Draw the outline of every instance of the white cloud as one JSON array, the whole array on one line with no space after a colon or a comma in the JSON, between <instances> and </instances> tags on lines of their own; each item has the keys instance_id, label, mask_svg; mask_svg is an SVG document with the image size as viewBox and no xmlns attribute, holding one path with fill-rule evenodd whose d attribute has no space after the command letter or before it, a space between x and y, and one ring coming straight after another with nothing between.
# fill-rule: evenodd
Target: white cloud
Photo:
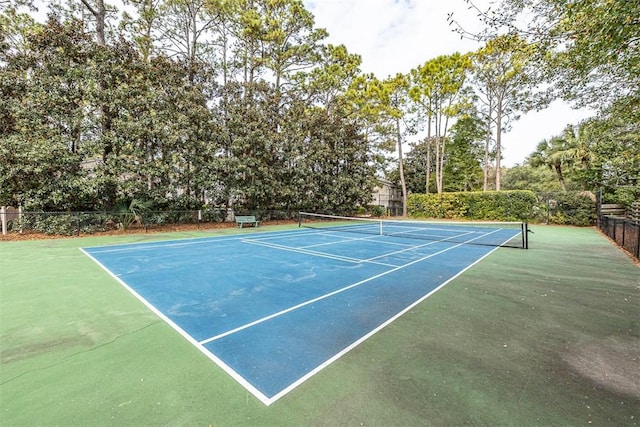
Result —
<instances>
[{"instance_id":1,"label":"white cloud","mask_svg":"<svg viewBox=\"0 0 640 427\"><path fill-rule=\"evenodd\" d=\"M317 27L326 28L329 33L328 43L345 45L350 53L362 55L362 72L371 72L380 78L406 72L437 56L459 52L463 53L478 49L480 45L469 40L463 39L448 26L447 17L452 11L456 18L466 29L475 30L481 27L474 14L463 0L440 1L436 0L305 0L305 5L315 17ZM588 111L576 111L563 102L555 102L547 110L529 113L513 124L512 130L503 136L503 165L510 166L522 162L535 148L539 141L561 133L567 124L575 124L592 114ZM482 0L486 5L491 0Z\"/></svg>"}]
</instances>

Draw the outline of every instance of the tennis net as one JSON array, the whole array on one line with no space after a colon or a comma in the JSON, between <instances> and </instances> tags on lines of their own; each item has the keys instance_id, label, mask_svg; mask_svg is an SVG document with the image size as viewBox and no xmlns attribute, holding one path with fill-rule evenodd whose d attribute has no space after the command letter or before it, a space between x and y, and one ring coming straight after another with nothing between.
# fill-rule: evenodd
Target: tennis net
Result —
<instances>
[{"instance_id":1,"label":"tennis net","mask_svg":"<svg viewBox=\"0 0 640 427\"><path fill-rule=\"evenodd\" d=\"M394 237L491 246L510 247L528 249L528 224L524 222L482 221L431 221L397 220L362 218L299 212L299 227L311 228L321 230L359 233L364 234L390 236Z\"/></svg>"}]
</instances>

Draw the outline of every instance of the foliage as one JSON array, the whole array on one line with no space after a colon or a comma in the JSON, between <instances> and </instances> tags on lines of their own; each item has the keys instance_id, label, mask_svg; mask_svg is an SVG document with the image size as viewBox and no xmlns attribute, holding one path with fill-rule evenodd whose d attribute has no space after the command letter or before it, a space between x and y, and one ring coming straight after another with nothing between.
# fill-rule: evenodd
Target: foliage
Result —
<instances>
[{"instance_id":1,"label":"foliage","mask_svg":"<svg viewBox=\"0 0 640 427\"><path fill-rule=\"evenodd\" d=\"M462 192L435 194L412 194L409 198L409 208L410 216L417 217L459 219L490 220L510 221L515 220L524 220L531 218L536 201L535 193L529 191L516 191Z\"/></svg>"},{"instance_id":2,"label":"foliage","mask_svg":"<svg viewBox=\"0 0 640 427\"><path fill-rule=\"evenodd\" d=\"M448 20L462 36L482 40L492 39L498 34L515 34L536 44L536 62L546 73L546 78L554 84L554 95L559 94L565 99L598 108L607 107L614 101L630 96L637 97L640 86L640 46L637 42L640 35L640 2L621 0L596 1L586 0L571 1L559 0L503 0L485 10L480 8L473 0L465 0L476 11L485 28L477 33L470 33L460 26L452 14Z\"/></svg>"},{"instance_id":3,"label":"foliage","mask_svg":"<svg viewBox=\"0 0 640 427\"><path fill-rule=\"evenodd\" d=\"M73 10L63 22L53 18L46 24L21 25L23 15L14 15L7 43L3 43L0 86L3 95L0 111L3 119L0 131L0 196L2 204L21 205L27 209L110 210L123 206L128 210L133 199L159 209L196 209L208 203L240 209L269 209L337 206L349 209L368 202L373 181L370 151L359 126L340 112L316 107L305 92L291 91L285 84L304 68L315 64L316 42L323 37L323 31L312 29L312 18L297 1L257 2L253 5L271 11L248 33L237 32L245 44L258 40L279 55L264 63L252 57L254 77L234 82L230 73L223 87L216 84L214 69L198 54L205 51L195 47L182 56L170 58L154 45L163 8L148 10L149 2L134 2L139 9L147 12L147 39L141 52L142 44L122 40L104 45L96 44L84 24L73 19ZM231 25L250 26L251 9L222 9L218 11ZM337 94L345 91L348 78L329 87L309 86ZM271 70L279 81L275 86L266 79L259 79L259 70ZM196 19L211 20L213 12L200 9ZM195 31L223 30L212 21ZM140 32L145 22L129 20L130 28ZM336 58L349 58L342 49L333 49ZM323 74L310 74L300 82L323 78ZM195 0L172 5L186 8L199 2ZM355 56L349 68L360 63Z\"/></svg>"},{"instance_id":4,"label":"foliage","mask_svg":"<svg viewBox=\"0 0 640 427\"><path fill-rule=\"evenodd\" d=\"M482 170L481 166L482 150L480 143L484 135L484 129L483 124L479 118L475 116L473 110L460 117L452 127L444 153L446 160L444 167L443 183L445 191L476 191L482 189ZM405 175L408 193L421 193L425 191L427 175L427 167L433 167L432 163L428 165L427 159L430 154L434 144L428 144L426 140L410 143L410 151L406 154ZM436 192L434 175L429 174L429 192ZM393 182L398 182L397 171L391 171L386 177Z\"/></svg>"},{"instance_id":5,"label":"foliage","mask_svg":"<svg viewBox=\"0 0 640 427\"><path fill-rule=\"evenodd\" d=\"M422 112L427 128L426 144L433 144L434 164L436 189L439 194L445 189L443 183L446 146L449 127L449 120L457 116L462 108L467 107L469 94L465 87L465 83L472 64L470 55L455 54L445 55L429 60L422 65L411 71L411 87L408 94ZM430 172L429 166L426 173Z\"/></svg>"},{"instance_id":6,"label":"foliage","mask_svg":"<svg viewBox=\"0 0 640 427\"><path fill-rule=\"evenodd\" d=\"M549 101L560 97L579 106L588 106L597 110L597 116L561 135L548 138L550 146L561 142L567 146L559 150L549 146L554 153L540 161L557 171L559 180L570 178L583 189L604 188L606 194L611 194L617 185L637 185L639 174L638 148L640 92L640 2L624 0L595 1L533 0L503 0L483 10L474 0L465 0L484 25L483 29L476 33L469 32L459 25L452 14L448 20L462 36L487 42L506 35L526 40L532 48L533 61L549 88L544 101Z\"/></svg>"},{"instance_id":7,"label":"foliage","mask_svg":"<svg viewBox=\"0 0 640 427\"><path fill-rule=\"evenodd\" d=\"M490 148L490 142L492 131L495 124L495 151L493 157L495 161L495 189L501 190L502 133L510 127L510 122L519 118L517 112L530 110L533 102L532 88L539 82L533 57L534 47L515 34L505 34L493 38L487 41L486 45L473 55L474 66L473 75L485 116L487 141L485 146L484 169L485 189L486 191L489 170Z\"/></svg>"},{"instance_id":8,"label":"foliage","mask_svg":"<svg viewBox=\"0 0 640 427\"><path fill-rule=\"evenodd\" d=\"M545 166L554 172L562 190L566 192L566 185L563 171L572 165L573 160L568 153L568 143L563 137L554 137L549 140L544 140L537 144L536 150L529 158L529 164L533 167Z\"/></svg>"},{"instance_id":9,"label":"foliage","mask_svg":"<svg viewBox=\"0 0 640 427\"><path fill-rule=\"evenodd\" d=\"M114 212L118 215L120 221L118 226L125 230L129 228L131 225L136 224L140 225L144 223L144 217L145 211L148 211L151 205L150 201L145 202L135 199L133 199L127 202L124 201L115 206Z\"/></svg>"},{"instance_id":10,"label":"foliage","mask_svg":"<svg viewBox=\"0 0 640 427\"><path fill-rule=\"evenodd\" d=\"M483 152L481 142L486 132L484 124L474 111L459 118L452 127L450 140L446 147L446 152L445 156L447 160L444 167L444 190L448 192L463 191L476 191L482 189L482 178L483 174L481 163Z\"/></svg>"},{"instance_id":11,"label":"foliage","mask_svg":"<svg viewBox=\"0 0 640 427\"><path fill-rule=\"evenodd\" d=\"M640 125L616 114L618 108L613 108L605 115L587 120L577 126L567 126L562 135L540 142L536 151L529 156L528 163L531 167L545 166L554 171L563 190L570 189L573 184L577 189L595 191L603 188L605 194L612 194L619 186L637 186L640 181Z\"/></svg>"},{"instance_id":12,"label":"foliage","mask_svg":"<svg viewBox=\"0 0 640 427\"><path fill-rule=\"evenodd\" d=\"M632 203L640 201L640 185L634 186L627 186L615 188L613 192L603 193L603 203L621 204L627 207L627 210L632 204Z\"/></svg>"},{"instance_id":13,"label":"foliage","mask_svg":"<svg viewBox=\"0 0 640 427\"><path fill-rule=\"evenodd\" d=\"M557 180L555 173L547 167L533 167L528 164L518 165L511 168L507 169L504 175L503 189L508 190L530 190L535 192L550 191L562 191L561 185Z\"/></svg>"},{"instance_id":14,"label":"foliage","mask_svg":"<svg viewBox=\"0 0 640 427\"><path fill-rule=\"evenodd\" d=\"M588 192L574 191L568 192L546 192L538 193L537 196L539 201L536 216L537 221L555 224L560 224L580 226L590 226L595 224L597 217L595 194Z\"/></svg>"}]
</instances>

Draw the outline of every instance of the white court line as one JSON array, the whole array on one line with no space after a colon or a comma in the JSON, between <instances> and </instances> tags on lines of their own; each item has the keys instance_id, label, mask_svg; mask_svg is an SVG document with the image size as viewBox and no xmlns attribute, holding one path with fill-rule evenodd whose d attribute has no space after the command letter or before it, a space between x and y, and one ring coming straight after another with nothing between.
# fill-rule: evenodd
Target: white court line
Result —
<instances>
[{"instance_id":1,"label":"white court line","mask_svg":"<svg viewBox=\"0 0 640 427\"><path fill-rule=\"evenodd\" d=\"M364 241L377 239L381 237L381 235L369 235L366 237L352 237L343 235L346 232L328 231L319 232L317 229L313 234L318 234L340 239L327 242L318 243L304 246L296 247L281 245L284 247L295 249L304 249L341 244L347 242ZM248 243L253 242L262 242L269 240L279 239L281 236L274 236L266 239L257 238L253 239L247 239L244 241ZM404 244L396 242L385 242L385 244L406 247L415 245ZM290 237L301 237L293 235ZM349 234L353 234L351 231Z\"/></svg>"},{"instance_id":2,"label":"white court line","mask_svg":"<svg viewBox=\"0 0 640 427\"><path fill-rule=\"evenodd\" d=\"M149 249L178 247L191 245L217 243L222 242L241 240L247 239L249 235L259 235L263 233L257 233L232 235L208 236L188 238L184 238L172 240L161 240L154 242L139 242L108 244L110 245L88 247L84 248L92 253L124 252ZM289 236L298 236L305 233L309 234L313 232L308 229L296 229L294 230L289 230L262 232L266 235L278 234L279 235L272 238L279 238Z\"/></svg>"},{"instance_id":3,"label":"white court line","mask_svg":"<svg viewBox=\"0 0 640 427\"><path fill-rule=\"evenodd\" d=\"M326 254L326 253L307 250L303 248L298 248L281 245L270 243L263 242L259 240L245 240L244 243L267 247L271 248L320 257L343 261L353 263L360 264L368 262L367 260L359 259L338 255ZM397 267L397 265L384 263L374 262L370 263L381 265L388 267Z\"/></svg>"},{"instance_id":4,"label":"white court line","mask_svg":"<svg viewBox=\"0 0 640 427\"><path fill-rule=\"evenodd\" d=\"M373 260L379 258L397 254L432 245L440 243L452 243L446 241L449 239L444 239L440 240L431 241L428 243L417 245L411 246L404 249L377 256L366 260L367 261ZM466 235L466 232L457 236L453 236L450 238L457 238ZM453 247L460 246L457 245Z\"/></svg>"},{"instance_id":5,"label":"white court line","mask_svg":"<svg viewBox=\"0 0 640 427\"><path fill-rule=\"evenodd\" d=\"M377 235L364 238L356 238L337 241L299 247L293 247L282 245L263 243L261 239L247 240L242 242L261 245L278 249L307 254L326 258L342 260L357 263L371 263L395 268L397 265L393 264L376 262L375 260L401 253L410 251L443 242L448 243L446 239L431 241L428 243L418 245L396 244L396 246L402 246L403 249L386 253L365 259L357 259L307 250L309 248L313 248L321 246L327 246L337 244L342 244L346 242L380 239L389 236L383 235ZM468 233L464 233L456 236L450 236L451 239L461 237ZM384 242L390 245L394 243Z\"/></svg>"},{"instance_id":6,"label":"white court line","mask_svg":"<svg viewBox=\"0 0 640 427\"><path fill-rule=\"evenodd\" d=\"M487 257L500 247L496 247L484 255L432 290L378 326L324 362L275 395L268 399L267 405L270 405L287 394L306 381L359 345L412 309L455 279Z\"/></svg>"},{"instance_id":7,"label":"white court line","mask_svg":"<svg viewBox=\"0 0 640 427\"><path fill-rule=\"evenodd\" d=\"M320 296L296 305L254 321L204 340L200 341L199 344L203 345L259 324L271 319L275 318L308 305L367 283L371 281L412 265L441 254L468 243L468 242L463 242L426 256L412 261L403 265L395 267L382 273L376 275L355 283Z\"/></svg>"},{"instance_id":8,"label":"white court line","mask_svg":"<svg viewBox=\"0 0 640 427\"><path fill-rule=\"evenodd\" d=\"M451 239L460 237L475 233L479 233L476 231L466 231L454 236L450 236L434 234L425 234L423 238L427 238L430 237L434 239L441 239L442 241L446 241ZM415 227L408 229L406 229L408 227L403 227L407 230L405 231L391 232L387 235L392 236L401 236L405 234L414 232L414 231L418 230L422 231L426 229L433 230L429 228L421 228ZM454 231L454 230L432 229L439 231ZM492 233L488 233L483 235L487 235Z\"/></svg>"},{"instance_id":9,"label":"white court line","mask_svg":"<svg viewBox=\"0 0 640 427\"><path fill-rule=\"evenodd\" d=\"M136 298L183 337L228 374L252 394L267 406L272 403L271 399L264 394L228 365L221 359L216 356L210 351L203 346L199 344L197 340L179 326L161 311L145 299L142 295L138 293L123 280L112 272L89 253L82 248L79 249L92 260L109 275L113 278L132 294Z\"/></svg>"},{"instance_id":10,"label":"white court line","mask_svg":"<svg viewBox=\"0 0 640 427\"><path fill-rule=\"evenodd\" d=\"M399 244L395 242L395 245L404 247L404 249L399 250L383 254L373 257L361 260L363 262L372 263L374 260L420 248L440 243L451 243L451 240L466 236L474 232L465 231L465 232L452 236L441 236L445 238L440 238L440 236L433 236L436 238L428 243L419 245ZM382 237L397 237L402 233L395 233L391 234L387 234L370 236L365 238L359 238L349 239L333 242L327 242L319 244L305 246L298 248L289 248L291 249L304 249L322 246L327 246L352 241L357 241L378 239ZM464 242L465 243L488 235L500 230L498 229ZM393 242L385 242L385 244L393 245ZM283 246L282 249L288 248L290 247ZM422 230L424 228L413 228ZM410 232L409 230L404 233Z\"/></svg>"},{"instance_id":11,"label":"white court line","mask_svg":"<svg viewBox=\"0 0 640 427\"><path fill-rule=\"evenodd\" d=\"M328 235L332 237L342 237L341 240L331 242L327 242L310 245L304 246L301 248L310 248L324 246L332 245L338 243L350 242L355 241L365 241L378 239L384 236L379 234L375 235L371 235L367 237L359 237L359 238L343 236L340 235L336 236L336 232L323 232L322 235ZM386 245L390 245L406 247L409 246L415 246L396 242L385 242Z\"/></svg>"}]
</instances>

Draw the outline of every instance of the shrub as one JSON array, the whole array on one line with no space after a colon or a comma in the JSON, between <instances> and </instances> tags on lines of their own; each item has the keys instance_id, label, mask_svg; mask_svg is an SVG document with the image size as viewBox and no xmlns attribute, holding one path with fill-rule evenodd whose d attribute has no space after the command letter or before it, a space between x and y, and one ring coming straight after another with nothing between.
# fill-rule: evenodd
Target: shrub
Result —
<instances>
[{"instance_id":1,"label":"shrub","mask_svg":"<svg viewBox=\"0 0 640 427\"><path fill-rule=\"evenodd\" d=\"M386 215L386 210L384 206L376 205L372 205L370 208L371 215L378 218Z\"/></svg>"},{"instance_id":2,"label":"shrub","mask_svg":"<svg viewBox=\"0 0 640 427\"><path fill-rule=\"evenodd\" d=\"M597 217L595 196L591 193L574 191L575 192L562 192L538 193L538 207L536 219L541 222L570 225L583 226L590 226L595 224Z\"/></svg>"},{"instance_id":3,"label":"shrub","mask_svg":"<svg viewBox=\"0 0 640 427\"><path fill-rule=\"evenodd\" d=\"M459 219L491 220L508 221L527 220L532 217L537 199L533 192L522 190L512 191L462 192L435 194L411 194L408 199L409 216L416 217Z\"/></svg>"}]
</instances>

